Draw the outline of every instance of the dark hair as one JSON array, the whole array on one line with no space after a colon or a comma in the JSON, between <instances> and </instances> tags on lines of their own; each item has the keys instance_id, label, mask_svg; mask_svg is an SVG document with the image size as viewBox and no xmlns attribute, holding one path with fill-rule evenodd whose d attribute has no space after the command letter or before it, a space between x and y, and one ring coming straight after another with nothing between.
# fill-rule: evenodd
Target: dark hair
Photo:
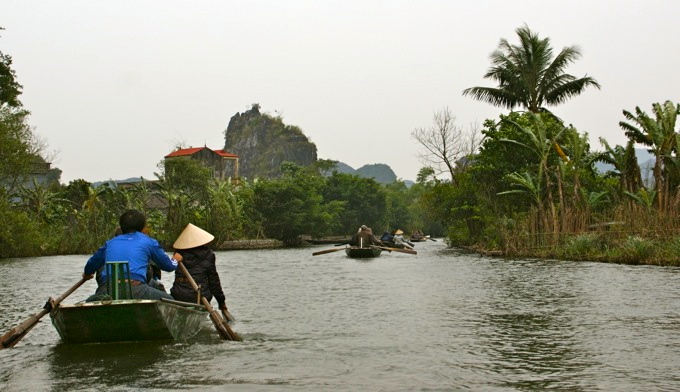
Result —
<instances>
[{"instance_id":1,"label":"dark hair","mask_svg":"<svg viewBox=\"0 0 680 392\"><path fill-rule=\"evenodd\" d=\"M144 228L146 224L146 219L143 213L137 210L128 210L120 216L119 223L122 233L131 233L137 231L141 232Z\"/></svg>"}]
</instances>

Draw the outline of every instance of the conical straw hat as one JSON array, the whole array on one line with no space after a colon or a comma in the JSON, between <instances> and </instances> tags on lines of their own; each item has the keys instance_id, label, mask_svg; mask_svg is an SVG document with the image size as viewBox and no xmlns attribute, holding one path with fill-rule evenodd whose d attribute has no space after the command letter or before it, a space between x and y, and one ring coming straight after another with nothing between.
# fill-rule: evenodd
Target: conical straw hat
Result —
<instances>
[{"instance_id":1,"label":"conical straw hat","mask_svg":"<svg viewBox=\"0 0 680 392\"><path fill-rule=\"evenodd\" d=\"M173 245L174 249L188 249L193 248L207 244L214 239L213 235L194 225L189 223L177 239Z\"/></svg>"}]
</instances>

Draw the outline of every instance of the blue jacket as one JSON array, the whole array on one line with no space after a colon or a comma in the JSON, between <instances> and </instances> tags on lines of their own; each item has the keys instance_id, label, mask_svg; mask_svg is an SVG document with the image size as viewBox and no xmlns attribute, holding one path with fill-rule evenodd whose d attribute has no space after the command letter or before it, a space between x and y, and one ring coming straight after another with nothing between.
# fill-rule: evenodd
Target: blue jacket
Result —
<instances>
[{"instance_id":1,"label":"blue jacket","mask_svg":"<svg viewBox=\"0 0 680 392\"><path fill-rule=\"evenodd\" d=\"M135 233L122 234L110 239L89 258L84 268L84 272L88 275L95 273L98 269L105 265L105 261L126 261L129 263L130 275L130 279L146 282L147 267L149 260L154 261L162 270L170 272L176 270L178 265L176 261L170 258L160 246L158 241L140 232L133 232ZM106 281L106 268L102 272L102 281Z\"/></svg>"}]
</instances>

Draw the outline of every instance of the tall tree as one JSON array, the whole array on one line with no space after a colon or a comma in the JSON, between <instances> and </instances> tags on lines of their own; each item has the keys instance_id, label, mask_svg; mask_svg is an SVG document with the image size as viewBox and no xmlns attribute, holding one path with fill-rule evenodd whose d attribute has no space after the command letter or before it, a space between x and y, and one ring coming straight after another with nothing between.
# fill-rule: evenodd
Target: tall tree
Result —
<instances>
[{"instance_id":1,"label":"tall tree","mask_svg":"<svg viewBox=\"0 0 680 392\"><path fill-rule=\"evenodd\" d=\"M529 114L530 125L526 127L521 124L510 119L503 119L507 122L519 132L525 134L523 139L529 140L529 144L515 139L502 139L501 141L518 145L524 147L533 154L538 161L536 180L539 182L536 188L539 192L542 185L545 190L549 212L550 223L546 218L545 223L546 229L550 225L553 230L557 230L557 222L558 218L553 200L552 177L555 170L550 165L550 152L553 145L556 145L556 139L567 129L563 127L559 132L555 133L551 132L551 128L549 122L544 122L540 114ZM509 179L516 182L522 178L515 175ZM544 215L542 204L539 204L539 212ZM526 179L531 178L526 175ZM551 119L552 115L547 117Z\"/></svg>"},{"instance_id":2,"label":"tall tree","mask_svg":"<svg viewBox=\"0 0 680 392\"><path fill-rule=\"evenodd\" d=\"M493 105L513 109L518 106L523 106L526 110L536 113L545 109L544 106L560 104L572 97L580 94L589 86L600 88L599 83L593 78L586 76L579 78L565 73L567 66L582 56L577 46L564 47L554 58L549 38L540 39L537 33L533 33L526 25L515 30L520 40L520 45L512 45L505 39L501 39L498 48L490 56L492 66L484 76L497 82L499 87L472 87L464 90L463 94L478 100L487 102Z\"/></svg>"},{"instance_id":3,"label":"tall tree","mask_svg":"<svg viewBox=\"0 0 680 392\"><path fill-rule=\"evenodd\" d=\"M15 72L12 68L12 57L0 51L0 107L5 106L14 107L16 108L22 106L22 105L18 98L22 92L21 90L23 86L18 83ZM0 27L0 31L4 30L4 28Z\"/></svg>"},{"instance_id":4,"label":"tall tree","mask_svg":"<svg viewBox=\"0 0 680 392\"><path fill-rule=\"evenodd\" d=\"M280 239L288 244L300 244L300 235L305 234L321 236L327 235L338 222L343 203L338 201L332 201L325 203L320 191L323 186L324 179L311 171L290 162L284 162L281 166L282 177L273 179L263 179L254 184L253 205L258 214L266 235L270 238Z\"/></svg>"},{"instance_id":5,"label":"tall tree","mask_svg":"<svg viewBox=\"0 0 680 392\"><path fill-rule=\"evenodd\" d=\"M353 234L361 224L366 224L377 232L385 228L386 224L385 220L387 212L387 195L385 189L372 178L364 178L350 174L334 172L327 180L325 186L321 192L325 203L340 202L345 205L338 217L340 234Z\"/></svg>"},{"instance_id":6,"label":"tall tree","mask_svg":"<svg viewBox=\"0 0 680 392\"><path fill-rule=\"evenodd\" d=\"M40 152L41 147L27 122L28 112L22 109L17 109L6 106L0 106L0 183L2 186L0 189L8 195L12 195L18 189L20 185L27 181L33 163Z\"/></svg>"},{"instance_id":7,"label":"tall tree","mask_svg":"<svg viewBox=\"0 0 680 392\"><path fill-rule=\"evenodd\" d=\"M655 155L655 163L653 171L658 208L664 210L669 192L669 179L670 175L669 168L675 167L672 154L678 152L680 134L675 129L677 117L680 113L680 104L675 104L667 100L663 105L656 103L652 105L654 116L653 118L636 106L635 114L625 110L623 114L629 122L621 121L619 124L631 141L642 144L649 147L649 151Z\"/></svg>"},{"instance_id":8,"label":"tall tree","mask_svg":"<svg viewBox=\"0 0 680 392\"><path fill-rule=\"evenodd\" d=\"M605 150L597 157L597 161L612 165L619 182L618 196L622 196L626 192L634 194L640 189L644 187L640 169L635 153L634 143L631 139L625 147L618 145L612 148L604 138L599 138L600 142ZM608 172L607 175L611 176Z\"/></svg>"},{"instance_id":9,"label":"tall tree","mask_svg":"<svg viewBox=\"0 0 680 392\"><path fill-rule=\"evenodd\" d=\"M433 117L433 125L427 128L416 128L410 135L425 148L425 152L420 154L421 161L427 166L437 169L439 173L449 172L452 184L454 183L456 170L458 165L465 165L467 161L463 158L469 157L476 152L479 147L481 136L474 125L467 131L455 124L455 117L448 107L435 113Z\"/></svg>"}]
</instances>

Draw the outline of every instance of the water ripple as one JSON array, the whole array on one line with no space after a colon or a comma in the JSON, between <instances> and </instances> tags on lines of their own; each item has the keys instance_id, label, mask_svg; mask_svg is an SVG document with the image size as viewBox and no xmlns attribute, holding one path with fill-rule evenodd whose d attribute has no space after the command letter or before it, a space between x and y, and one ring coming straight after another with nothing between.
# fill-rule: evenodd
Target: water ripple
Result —
<instances>
[{"instance_id":1,"label":"water ripple","mask_svg":"<svg viewBox=\"0 0 680 392\"><path fill-rule=\"evenodd\" d=\"M230 310L238 320L231 327L245 339L240 343L220 341L207 318L201 331L189 342L76 345L62 344L47 318L37 325L15 349L0 350L0 390L17 391L50 390L106 390L121 391L183 389L208 390L326 390L417 391L481 390L488 391L529 390L601 391L680 390L680 336L677 332L680 325L680 269L542 260L505 260L485 258L445 248L441 242L417 243L418 256L387 252L375 260L352 260L340 252L311 257L320 247L278 250L217 252L218 266ZM60 256L0 261L0 326L5 331L40 310L48 296L57 296L77 281L87 256ZM95 288L89 283L66 300L74 302L87 296ZM164 283L169 287L172 274L163 274Z\"/></svg>"}]
</instances>

